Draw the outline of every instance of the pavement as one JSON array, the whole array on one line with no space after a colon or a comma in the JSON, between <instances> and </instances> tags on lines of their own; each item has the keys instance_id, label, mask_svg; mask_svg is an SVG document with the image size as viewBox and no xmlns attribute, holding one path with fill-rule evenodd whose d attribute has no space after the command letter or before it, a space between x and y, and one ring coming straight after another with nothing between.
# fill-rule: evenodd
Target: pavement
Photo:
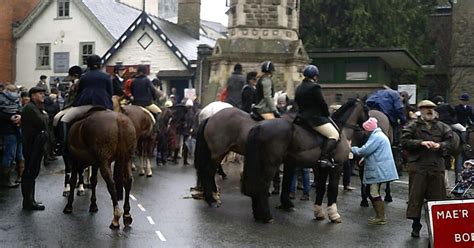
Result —
<instances>
[{"instance_id":1,"label":"pavement","mask_svg":"<svg viewBox=\"0 0 474 248\"><path fill-rule=\"evenodd\" d=\"M64 162L60 159L42 168L37 183L36 198L46 205L46 211L30 212L21 209L21 189L0 189L0 247L247 247L427 247L429 242L425 223L421 233L421 238L415 239L410 236L411 222L405 219L405 215L408 185L406 176L402 176L400 180L392 184L392 192L393 202L386 205L387 224L383 226L369 226L366 219L374 214L372 208L359 207L360 194L358 189L350 192L343 191L341 185L337 204L342 220L342 224L332 224L328 220L318 221L313 220L314 187L310 194L310 201L299 201L302 191L297 192L295 203L296 211L288 213L275 209L271 209L275 221L271 224L261 224L253 221L250 198L241 194L239 187L239 176L242 165L230 162L223 167L229 177L225 180L217 179L221 191L222 206L218 208L211 208L203 201L191 199L190 187L195 185L195 167L169 163L165 166L153 166L153 178L139 177L135 170L131 201L133 222L131 228L123 229L123 222L120 230L112 230L108 228L112 218L112 204L103 179L99 179L97 194L98 213L89 214L90 190L86 190L86 196L75 196L73 214L68 215L61 213L67 201L62 195ZM358 176L352 176L351 185L357 188L360 186ZM279 197L272 195L270 205L276 207L279 203Z\"/></svg>"}]
</instances>

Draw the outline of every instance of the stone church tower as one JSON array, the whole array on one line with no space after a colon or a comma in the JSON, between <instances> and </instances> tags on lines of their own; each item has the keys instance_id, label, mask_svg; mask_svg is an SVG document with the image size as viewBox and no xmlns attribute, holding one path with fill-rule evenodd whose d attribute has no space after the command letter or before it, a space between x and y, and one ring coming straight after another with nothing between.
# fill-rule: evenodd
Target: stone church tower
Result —
<instances>
[{"instance_id":1,"label":"stone church tower","mask_svg":"<svg viewBox=\"0 0 474 248\"><path fill-rule=\"evenodd\" d=\"M245 73L252 71L260 72L260 66L263 61L270 60L275 64L276 70L274 80L276 90L285 90L293 98L295 85L302 80L302 71L304 67L310 60L299 37L299 26L300 0L229 0L228 20L228 29L229 35L228 39L218 39L210 58L211 72L207 91L216 92L218 86L224 87L236 63L242 64Z\"/></svg>"}]
</instances>

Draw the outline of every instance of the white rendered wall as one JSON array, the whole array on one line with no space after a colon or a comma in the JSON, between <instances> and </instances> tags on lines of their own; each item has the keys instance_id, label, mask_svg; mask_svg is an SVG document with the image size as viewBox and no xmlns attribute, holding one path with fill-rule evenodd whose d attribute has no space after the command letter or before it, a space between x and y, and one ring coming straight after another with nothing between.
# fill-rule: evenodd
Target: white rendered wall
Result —
<instances>
[{"instance_id":1,"label":"white rendered wall","mask_svg":"<svg viewBox=\"0 0 474 248\"><path fill-rule=\"evenodd\" d=\"M28 87L32 87L38 82L41 75L45 75L49 77L66 76L67 73L53 73L54 61L54 52L69 52L69 66L79 65L80 42L95 42L95 54L102 56L109 49L112 44L91 22L77 7L77 5L71 0L70 11L70 19L57 19L57 1L53 1L41 15L35 21L22 37L16 41L16 84ZM51 43L50 60L50 70L40 70L36 69L36 48L38 43ZM63 30L64 36L61 43L61 32ZM55 45L55 40L59 42Z\"/></svg>"},{"instance_id":2,"label":"white rendered wall","mask_svg":"<svg viewBox=\"0 0 474 248\"><path fill-rule=\"evenodd\" d=\"M150 64L150 75L154 75L161 70L187 70L183 63L178 59L165 42L163 42L161 38L157 36L155 32L147 25L144 31L141 27L138 27L134 34L130 37L108 61L107 64L112 66L118 63L123 63L123 65L129 65ZM152 37L153 41L145 51L138 42L139 39L145 32Z\"/></svg>"}]
</instances>

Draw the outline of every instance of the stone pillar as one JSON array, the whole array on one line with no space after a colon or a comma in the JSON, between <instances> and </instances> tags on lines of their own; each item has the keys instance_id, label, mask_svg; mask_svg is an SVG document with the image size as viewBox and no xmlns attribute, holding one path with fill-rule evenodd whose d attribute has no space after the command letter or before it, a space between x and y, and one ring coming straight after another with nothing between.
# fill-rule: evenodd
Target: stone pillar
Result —
<instances>
[{"instance_id":1,"label":"stone pillar","mask_svg":"<svg viewBox=\"0 0 474 248\"><path fill-rule=\"evenodd\" d=\"M201 104L204 100L211 101L206 99L211 98L203 95L205 86L208 85L210 75L211 65L209 58L212 54L212 48L207 45L202 44L198 46L198 54L196 76L195 84L196 94L198 94L198 99Z\"/></svg>"}]
</instances>

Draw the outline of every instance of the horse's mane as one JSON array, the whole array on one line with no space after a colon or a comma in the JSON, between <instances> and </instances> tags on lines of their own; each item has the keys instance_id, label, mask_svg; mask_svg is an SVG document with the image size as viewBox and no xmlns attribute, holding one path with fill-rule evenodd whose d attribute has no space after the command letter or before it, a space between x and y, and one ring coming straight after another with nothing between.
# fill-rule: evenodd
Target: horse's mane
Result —
<instances>
[{"instance_id":1,"label":"horse's mane","mask_svg":"<svg viewBox=\"0 0 474 248\"><path fill-rule=\"evenodd\" d=\"M355 105L358 100L356 99L352 99L350 100L344 104L331 115L331 117L334 121L335 120L343 122L348 118L348 110L352 109Z\"/></svg>"}]
</instances>

